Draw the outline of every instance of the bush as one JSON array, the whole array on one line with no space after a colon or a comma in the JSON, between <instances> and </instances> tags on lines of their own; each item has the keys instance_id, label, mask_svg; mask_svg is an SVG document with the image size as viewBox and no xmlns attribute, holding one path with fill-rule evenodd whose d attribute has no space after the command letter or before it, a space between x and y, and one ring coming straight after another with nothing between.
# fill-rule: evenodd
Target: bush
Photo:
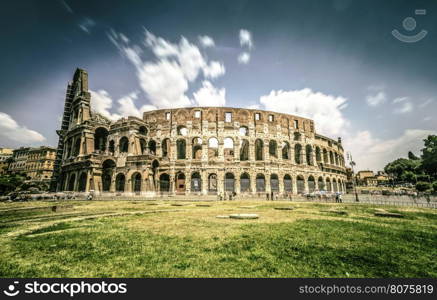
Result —
<instances>
[{"instance_id":1,"label":"bush","mask_svg":"<svg viewBox=\"0 0 437 300\"><path fill-rule=\"evenodd\" d=\"M420 192L424 192L430 190L431 188L431 184L427 182L423 182L423 181L421 182L417 182L416 186L416 190Z\"/></svg>"},{"instance_id":2,"label":"bush","mask_svg":"<svg viewBox=\"0 0 437 300\"><path fill-rule=\"evenodd\" d=\"M434 193L436 193L437 195L437 181L434 181L432 185Z\"/></svg>"},{"instance_id":3,"label":"bush","mask_svg":"<svg viewBox=\"0 0 437 300\"><path fill-rule=\"evenodd\" d=\"M429 181L430 177L429 179L429 175L421 174L417 175L416 174L416 179L419 183L420 181L422 182Z\"/></svg>"}]
</instances>

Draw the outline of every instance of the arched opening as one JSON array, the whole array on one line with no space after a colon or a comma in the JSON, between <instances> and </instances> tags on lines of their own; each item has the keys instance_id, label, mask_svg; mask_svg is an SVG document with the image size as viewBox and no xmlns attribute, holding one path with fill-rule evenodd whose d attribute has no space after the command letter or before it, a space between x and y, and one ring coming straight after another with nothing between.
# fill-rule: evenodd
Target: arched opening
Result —
<instances>
[{"instance_id":1,"label":"arched opening","mask_svg":"<svg viewBox=\"0 0 437 300\"><path fill-rule=\"evenodd\" d=\"M156 142L153 140L149 140L148 144L149 152L152 155L156 155Z\"/></svg>"},{"instance_id":2,"label":"arched opening","mask_svg":"<svg viewBox=\"0 0 437 300\"><path fill-rule=\"evenodd\" d=\"M241 193L250 192L250 178L249 174L245 173L242 173L240 177L240 191Z\"/></svg>"},{"instance_id":3,"label":"arched opening","mask_svg":"<svg viewBox=\"0 0 437 300\"><path fill-rule=\"evenodd\" d=\"M81 139L82 138L78 137L75 142L74 150L73 152L73 156L78 156L80 152L81 140Z\"/></svg>"},{"instance_id":4,"label":"arched opening","mask_svg":"<svg viewBox=\"0 0 437 300\"><path fill-rule=\"evenodd\" d=\"M79 193L80 192L85 192L86 190L87 178L87 174L84 172L83 171L79 177L78 188Z\"/></svg>"},{"instance_id":5,"label":"arched opening","mask_svg":"<svg viewBox=\"0 0 437 300\"><path fill-rule=\"evenodd\" d=\"M259 161L263 160L264 155L263 154L263 141L261 139L257 139L255 142L255 159Z\"/></svg>"},{"instance_id":6,"label":"arched opening","mask_svg":"<svg viewBox=\"0 0 437 300\"><path fill-rule=\"evenodd\" d=\"M170 141L168 138L165 138L162 142L161 146L162 150L162 157L169 157Z\"/></svg>"},{"instance_id":7,"label":"arched opening","mask_svg":"<svg viewBox=\"0 0 437 300\"><path fill-rule=\"evenodd\" d=\"M304 194L305 192L305 180L303 176L299 175L298 174L296 182L297 186L297 190L298 194Z\"/></svg>"},{"instance_id":8,"label":"arched opening","mask_svg":"<svg viewBox=\"0 0 437 300\"><path fill-rule=\"evenodd\" d=\"M256 179L256 191L259 192L264 192L266 191L265 186L265 178L264 174L257 174Z\"/></svg>"},{"instance_id":9,"label":"arched opening","mask_svg":"<svg viewBox=\"0 0 437 300\"><path fill-rule=\"evenodd\" d=\"M331 151L329 151L330 164L334 165L332 164L334 164L334 159L333 152Z\"/></svg>"},{"instance_id":10,"label":"arched opening","mask_svg":"<svg viewBox=\"0 0 437 300\"><path fill-rule=\"evenodd\" d=\"M119 192L124 192L125 188L125 175L122 173L118 173L116 177L116 191Z\"/></svg>"},{"instance_id":11,"label":"arched opening","mask_svg":"<svg viewBox=\"0 0 437 300\"><path fill-rule=\"evenodd\" d=\"M328 153L326 149L323 149L323 163L327 164L329 163L328 158Z\"/></svg>"},{"instance_id":12,"label":"arched opening","mask_svg":"<svg viewBox=\"0 0 437 300\"><path fill-rule=\"evenodd\" d=\"M299 132L295 132L294 135L294 141L300 141L301 139L301 134Z\"/></svg>"},{"instance_id":13,"label":"arched opening","mask_svg":"<svg viewBox=\"0 0 437 300\"><path fill-rule=\"evenodd\" d=\"M320 177L318 179L318 190L321 191L325 190L325 185L323 181L323 179L324 178Z\"/></svg>"},{"instance_id":14,"label":"arched opening","mask_svg":"<svg viewBox=\"0 0 437 300\"><path fill-rule=\"evenodd\" d=\"M338 167L339 163L339 157L338 153L335 153L335 165L337 165Z\"/></svg>"},{"instance_id":15,"label":"arched opening","mask_svg":"<svg viewBox=\"0 0 437 300\"><path fill-rule=\"evenodd\" d=\"M279 180L277 174L271 174L270 178L270 182L271 192L277 192L275 193L279 192Z\"/></svg>"},{"instance_id":16,"label":"arched opening","mask_svg":"<svg viewBox=\"0 0 437 300\"><path fill-rule=\"evenodd\" d=\"M144 138L140 138L139 143L140 141L140 148L141 154L145 154L147 146L147 142L146 141Z\"/></svg>"},{"instance_id":17,"label":"arched opening","mask_svg":"<svg viewBox=\"0 0 437 300\"><path fill-rule=\"evenodd\" d=\"M129 142L128 138L124 136L125 137L122 137L119 141L119 149L120 153L127 153L128 151L129 146Z\"/></svg>"},{"instance_id":18,"label":"arched opening","mask_svg":"<svg viewBox=\"0 0 437 300\"><path fill-rule=\"evenodd\" d=\"M197 137L192 139L192 158L195 159L200 160L202 157L202 139Z\"/></svg>"},{"instance_id":19,"label":"arched opening","mask_svg":"<svg viewBox=\"0 0 437 300\"><path fill-rule=\"evenodd\" d=\"M108 159L104 161L102 165L102 187L103 191L110 191L110 189L112 178L113 172L116 165L114 161L110 159Z\"/></svg>"},{"instance_id":20,"label":"arched opening","mask_svg":"<svg viewBox=\"0 0 437 300\"><path fill-rule=\"evenodd\" d=\"M94 151L98 152L99 151L104 151L106 150L106 146L108 134L109 134L107 129L100 127L95 130L94 139Z\"/></svg>"},{"instance_id":21,"label":"arched opening","mask_svg":"<svg viewBox=\"0 0 437 300\"><path fill-rule=\"evenodd\" d=\"M332 187L331 182L329 178L327 178L326 181L326 189L328 192L332 192Z\"/></svg>"},{"instance_id":22,"label":"arched opening","mask_svg":"<svg viewBox=\"0 0 437 300\"><path fill-rule=\"evenodd\" d=\"M290 175L289 174L285 174L287 175L284 175L284 191L287 192L292 192L292 179Z\"/></svg>"},{"instance_id":23,"label":"arched opening","mask_svg":"<svg viewBox=\"0 0 437 300\"><path fill-rule=\"evenodd\" d=\"M232 160L234 157L234 142L232 138L228 137L224 139L224 158L227 160Z\"/></svg>"},{"instance_id":24,"label":"arched opening","mask_svg":"<svg viewBox=\"0 0 437 300\"><path fill-rule=\"evenodd\" d=\"M186 159L186 141L183 139L178 139L176 143L177 145L177 159Z\"/></svg>"},{"instance_id":25,"label":"arched opening","mask_svg":"<svg viewBox=\"0 0 437 300\"><path fill-rule=\"evenodd\" d=\"M342 180L340 178L338 181L338 191L340 192L344 191L343 190Z\"/></svg>"},{"instance_id":26,"label":"arched opening","mask_svg":"<svg viewBox=\"0 0 437 300\"><path fill-rule=\"evenodd\" d=\"M187 136L188 132L188 130L185 126L181 125L177 127L177 135L183 136Z\"/></svg>"},{"instance_id":27,"label":"arched opening","mask_svg":"<svg viewBox=\"0 0 437 300\"><path fill-rule=\"evenodd\" d=\"M318 163L322 161L320 160L322 160L320 147L317 146L316 149L316 160Z\"/></svg>"},{"instance_id":28,"label":"arched opening","mask_svg":"<svg viewBox=\"0 0 437 300\"><path fill-rule=\"evenodd\" d=\"M176 192L179 194L184 194L185 192L185 174L181 172L176 175Z\"/></svg>"},{"instance_id":29,"label":"arched opening","mask_svg":"<svg viewBox=\"0 0 437 300\"><path fill-rule=\"evenodd\" d=\"M162 174L161 174L159 178L159 182L160 192L169 192L170 190L170 176L168 174L164 173Z\"/></svg>"},{"instance_id":30,"label":"arched opening","mask_svg":"<svg viewBox=\"0 0 437 300\"><path fill-rule=\"evenodd\" d=\"M313 149L312 149L311 145L306 145L305 149L306 157L306 163L309 165L313 165L313 161L312 156Z\"/></svg>"},{"instance_id":31,"label":"arched opening","mask_svg":"<svg viewBox=\"0 0 437 300\"><path fill-rule=\"evenodd\" d=\"M208 158L211 159L217 157L218 157L218 139L214 137L213 137L208 140Z\"/></svg>"},{"instance_id":32,"label":"arched opening","mask_svg":"<svg viewBox=\"0 0 437 300\"><path fill-rule=\"evenodd\" d=\"M309 176L308 179L308 187L309 193L311 193L315 192L316 188L315 179L313 176Z\"/></svg>"},{"instance_id":33,"label":"arched opening","mask_svg":"<svg viewBox=\"0 0 437 300\"><path fill-rule=\"evenodd\" d=\"M69 138L66 143L65 150L65 158L69 158L70 157L72 153L71 150L72 146L72 142L71 138Z\"/></svg>"},{"instance_id":34,"label":"arched opening","mask_svg":"<svg viewBox=\"0 0 437 300\"><path fill-rule=\"evenodd\" d=\"M277 142L274 140L270 140L269 143L269 155L270 157L277 158Z\"/></svg>"},{"instance_id":35,"label":"arched opening","mask_svg":"<svg viewBox=\"0 0 437 300\"><path fill-rule=\"evenodd\" d=\"M230 173L226 173L225 176L225 192L232 192L232 194L235 190L235 181L234 174Z\"/></svg>"},{"instance_id":36,"label":"arched opening","mask_svg":"<svg viewBox=\"0 0 437 300\"><path fill-rule=\"evenodd\" d=\"M202 184L201 177L199 172L195 172L191 174L191 191L194 192L201 192L202 188Z\"/></svg>"},{"instance_id":37,"label":"arched opening","mask_svg":"<svg viewBox=\"0 0 437 300\"><path fill-rule=\"evenodd\" d=\"M133 174L131 180L132 184L132 188L133 192L141 192L141 188L142 178L141 174L137 172Z\"/></svg>"},{"instance_id":38,"label":"arched opening","mask_svg":"<svg viewBox=\"0 0 437 300\"><path fill-rule=\"evenodd\" d=\"M290 146L288 142L286 141L285 140L282 144L282 159L287 160L291 159L290 158Z\"/></svg>"},{"instance_id":39,"label":"arched opening","mask_svg":"<svg viewBox=\"0 0 437 300\"><path fill-rule=\"evenodd\" d=\"M213 173L208 176L208 192L215 193L217 192L217 175Z\"/></svg>"},{"instance_id":40,"label":"arched opening","mask_svg":"<svg viewBox=\"0 0 437 300\"><path fill-rule=\"evenodd\" d=\"M249 160L249 142L247 140L243 139L241 142L240 153L240 161L245 161Z\"/></svg>"},{"instance_id":41,"label":"arched opening","mask_svg":"<svg viewBox=\"0 0 437 300\"><path fill-rule=\"evenodd\" d=\"M109 143L108 152L109 150L110 155L114 155L115 151L115 144L114 140L111 140Z\"/></svg>"},{"instance_id":42,"label":"arched opening","mask_svg":"<svg viewBox=\"0 0 437 300\"><path fill-rule=\"evenodd\" d=\"M138 130L138 133L142 135L147 135L148 131L146 127L144 126L140 126Z\"/></svg>"},{"instance_id":43,"label":"arched opening","mask_svg":"<svg viewBox=\"0 0 437 300\"><path fill-rule=\"evenodd\" d=\"M295 162L296 164L300 164L302 163L301 154L302 150L302 146L300 144L296 144L295 147L294 152L295 150Z\"/></svg>"},{"instance_id":44,"label":"arched opening","mask_svg":"<svg viewBox=\"0 0 437 300\"><path fill-rule=\"evenodd\" d=\"M249 134L249 132L248 127L244 126L242 126L239 128L239 132L240 136L248 136Z\"/></svg>"},{"instance_id":45,"label":"arched opening","mask_svg":"<svg viewBox=\"0 0 437 300\"><path fill-rule=\"evenodd\" d=\"M338 188L336 179L335 178L332 180L333 186L333 190L334 192L338 192Z\"/></svg>"},{"instance_id":46,"label":"arched opening","mask_svg":"<svg viewBox=\"0 0 437 300\"><path fill-rule=\"evenodd\" d=\"M75 174L72 174L69 179L68 183L68 187L67 190L70 191L74 191L76 176Z\"/></svg>"}]
</instances>

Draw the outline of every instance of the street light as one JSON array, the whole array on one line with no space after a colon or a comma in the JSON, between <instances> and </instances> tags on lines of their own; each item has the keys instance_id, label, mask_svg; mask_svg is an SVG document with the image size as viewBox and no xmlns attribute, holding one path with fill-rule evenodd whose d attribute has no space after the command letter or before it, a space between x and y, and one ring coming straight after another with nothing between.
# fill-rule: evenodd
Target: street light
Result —
<instances>
[{"instance_id":1,"label":"street light","mask_svg":"<svg viewBox=\"0 0 437 300\"><path fill-rule=\"evenodd\" d=\"M355 195L355 201L358 202L359 202L358 193L357 194L356 183L356 176L354 174L354 167L356 164L353 160L350 152L347 152L347 158L350 163L351 168L352 170L352 174L353 178L352 179L353 187Z\"/></svg>"}]
</instances>

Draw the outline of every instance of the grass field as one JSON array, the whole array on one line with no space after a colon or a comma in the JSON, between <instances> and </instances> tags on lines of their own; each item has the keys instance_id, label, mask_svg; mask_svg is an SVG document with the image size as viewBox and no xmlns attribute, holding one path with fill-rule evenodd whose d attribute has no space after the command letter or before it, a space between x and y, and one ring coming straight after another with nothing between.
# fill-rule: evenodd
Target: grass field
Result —
<instances>
[{"instance_id":1,"label":"grass field","mask_svg":"<svg viewBox=\"0 0 437 300\"><path fill-rule=\"evenodd\" d=\"M73 204L72 208L54 212L45 207L57 204L52 202L0 203L0 277L433 277L437 277L437 211L430 209L402 208L352 204L336 204L251 201L210 202L211 207L198 207L199 203L187 202L182 206L173 206L174 202L152 201L64 202L58 205ZM261 217L255 220L218 219L216 215L225 215L232 213L256 213ZM389 218L377 217L372 214L380 209L403 214L404 218ZM277 210L273 208L292 205L293 210ZM334 211L344 211L348 213L341 215Z\"/></svg>"}]
</instances>

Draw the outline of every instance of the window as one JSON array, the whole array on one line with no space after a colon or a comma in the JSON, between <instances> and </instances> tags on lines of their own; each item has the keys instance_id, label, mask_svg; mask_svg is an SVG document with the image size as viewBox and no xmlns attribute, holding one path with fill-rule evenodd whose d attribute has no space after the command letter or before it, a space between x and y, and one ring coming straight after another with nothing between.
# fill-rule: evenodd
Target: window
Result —
<instances>
[{"instance_id":1,"label":"window","mask_svg":"<svg viewBox=\"0 0 437 300\"><path fill-rule=\"evenodd\" d=\"M226 112L225 115L225 122L232 122L232 113L230 112Z\"/></svg>"},{"instance_id":2,"label":"window","mask_svg":"<svg viewBox=\"0 0 437 300\"><path fill-rule=\"evenodd\" d=\"M274 115L269 115L268 118L269 122L273 122L274 120Z\"/></svg>"},{"instance_id":3,"label":"window","mask_svg":"<svg viewBox=\"0 0 437 300\"><path fill-rule=\"evenodd\" d=\"M196 118L201 118L201 111L195 111L194 116Z\"/></svg>"},{"instance_id":4,"label":"window","mask_svg":"<svg viewBox=\"0 0 437 300\"><path fill-rule=\"evenodd\" d=\"M255 113L255 120L258 121L262 118L261 117L260 113Z\"/></svg>"},{"instance_id":5,"label":"window","mask_svg":"<svg viewBox=\"0 0 437 300\"><path fill-rule=\"evenodd\" d=\"M170 120L171 116L171 113L170 112L166 112L165 114L165 118L166 120Z\"/></svg>"},{"instance_id":6,"label":"window","mask_svg":"<svg viewBox=\"0 0 437 300\"><path fill-rule=\"evenodd\" d=\"M298 122L298 120L294 120L294 127L295 129L299 129Z\"/></svg>"}]
</instances>

